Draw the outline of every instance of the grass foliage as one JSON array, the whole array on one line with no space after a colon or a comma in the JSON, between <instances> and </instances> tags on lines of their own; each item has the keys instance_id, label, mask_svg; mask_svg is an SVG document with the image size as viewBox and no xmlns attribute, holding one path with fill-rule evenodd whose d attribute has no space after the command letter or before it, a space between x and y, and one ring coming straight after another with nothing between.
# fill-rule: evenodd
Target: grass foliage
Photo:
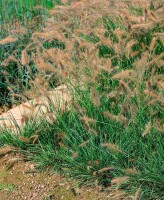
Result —
<instances>
[{"instance_id":1,"label":"grass foliage","mask_svg":"<svg viewBox=\"0 0 164 200\"><path fill-rule=\"evenodd\" d=\"M39 9L39 6L44 7L49 9L61 3L61 1L59 0L24 0L26 1L20 0L4 0L0 2L0 7L1 11L0 18L0 23L13 22L12 18L14 20L18 18L22 23L24 20L26 21L33 17L36 13L35 11L38 6Z\"/></svg>"},{"instance_id":2,"label":"grass foliage","mask_svg":"<svg viewBox=\"0 0 164 200\"><path fill-rule=\"evenodd\" d=\"M3 149L5 145L17 147L14 151L21 151L25 156L27 160L33 160L40 169L51 168L79 181L79 185L85 184L97 187L117 187L132 195L136 199L162 199L164 194L162 192L164 183L163 179L164 167L163 162L164 158L163 153L163 101L164 85L163 74L164 42L163 33L164 29L163 22L163 7L160 1L147 2L147 1L114 2L104 1L95 1L72 2L69 6L64 0L63 6L59 6L52 10L42 18L40 25L30 29L22 25L14 31L10 30L10 34L0 41L2 66L0 70L1 76L0 84L1 104L5 104L7 100L12 105L21 98L28 99L38 96L43 88L49 90L63 83L67 84L72 92L72 100L67 111L63 113L52 110L52 114L57 115L57 120L53 123L32 121L27 123L23 130L11 135L7 130L0 133L0 145ZM9 96L15 96L14 100Z\"/></svg>"}]
</instances>

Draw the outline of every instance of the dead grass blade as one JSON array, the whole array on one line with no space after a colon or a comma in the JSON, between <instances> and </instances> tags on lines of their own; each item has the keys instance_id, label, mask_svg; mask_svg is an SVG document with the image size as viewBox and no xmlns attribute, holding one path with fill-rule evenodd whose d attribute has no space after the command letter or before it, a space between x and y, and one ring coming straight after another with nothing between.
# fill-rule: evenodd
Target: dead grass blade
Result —
<instances>
[{"instance_id":1,"label":"dead grass blade","mask_svg":"<svg viewBox=\"0 0 164 200\"><path fill-rule=\"evenodd\" d=\"M23 136L19 136L18 139L23 142L28 144L29 142L30 144L30 138L25 137Z\"/></svg>"},{"instance_id":2,"label":"dead grass blade","mask_svg":"<svg viewBox=\"0 0 164 200\"><path fill-rule=\"evenodd\" d=\"M129 177L127 176L122 176L124 177L119 177L112 179L111 184L114 185L118 186L122 184L123 183L127 182L129 179Z\"/></svg>"},{"instance_id":3,"label":"dead grass blade","mask_svg":"<svg viewBox=\"0 0 164 200\"><path fill-rule=\"evenodd\" d=\"M26 49L24 49L21 54L21 63L22 65L26 65L29 64L29 60Z\"/></svg>"},{"instance_id":4,"label":"dead grass blade","mask_svg":"<svg viewBox=\"0 0 164 200\"><path fill-rule=\"evenodd\" d=\"M152 26L153 28L154 23L150 22L148 23L144 24L146 23L136 24L131 26L132 29L142 29L147 30L151 28Z\"/></svg>"},{"instance_id":5,"label":"dead grass blade","mask_svg":"<svg viewBox=\"0 0 164 200\"><path fill-rule=\"evenodd\" d=\"M85 141L78 146L81 147L86 146L89 142L89 140Z\"/></svg>"},{"instance_id":6,"label":"dead grass blade","mask_svg":"<svg viewBox=\"0 0 164 200\"><path fill-rule=\"evenodd\" d=\"M1 40L0 41L0 45L3 45L13 43L17 41L18 39L11 36L9 36Z\"/></svg>"},{"instance_id":7,"label":"dead grass blade","mask_svg":"<svg viewBox=\"0 0 164 200\"><path fill-rule=\"evenodd\" d=\"M152 127L151 122L149 122L145 125L145 129L142 134L142 137L146 137L144 136L150 133Z\"/></svg>"},{"instance_id":8,"label":"dead grass blade","mask_svg":"<svg viewBox=\"0 0 164 200\"><path fill-rule=\"evenodd\" d=\"M55 124L53 123L57 121L57 117L53 114L55 113L47 113L45 116L45 120L49 122L51 124Z\"/></svg>"},{"instance_id":9,"label":"dead grass blade","mask_svg":"<svg viewBox=\"0 0 164 200\"><path fill-rule=\"evenodd\" d=\"M24 158L22 157L14 157L16 158L12 158L8 159L6 167L8 171L10 169L14 166L15 162L16 163L24 160Z\"/></svg>"},{"instance_id":10,"label":"dead grass blade","mask_svg":"<svg viewBox=\"0 0 164 200\"><path fill-rule=\"evenodd\" d=\"M133 200L139 200L140 198L141 192L141 188L138 188L136 191L135 196L134 194Z\"/></svg>"},{"instance_id":11,"label":"dead grass blade","mask_svg":"<svg viewBox=\"0 0 164 200\"><path fill-rule=\"evenodd\" d=\"M157 38L155 37L153 37L149 47L150 51L154 51L153 50L156 44Z\"/></svg>"},{"instance_id":12,"label":"dead grass blade","mask_svg":"<svg viewBox=\"0 0 164 200\"><path fill-rule=\"evenodd\" d=\"M98 173L108 172L109 171L113 171L115 169L112 167L105 167L107 168L103 168L99 170L98 169Z\"/></svg>"},{"instance_id":13,"label":"dead grass blade","mask_svg":"<svg viewBox=\"0 0 164 200\"><path fill-rule=\"evenodd\" d=\"M5 66L4 67L8 66L10 62L12 62L19 63L19 61L15 58L16 57L12 55L10 56L1 63L1 66Z\"/></svg>"},{"instance_id":14,"label":"dead grass blade","mask_svg":"<svg viewBox=\"0 0 164 200\"><path fill-rule=\"evenodd\" d=\"M164 90L164 81L156 81L156 84L159 89Z\"/></svg>"},{"instance_id":15,"label":"dead grass blade","mask_svg":"<svg viewBox=\"0 0 164 200\"><path fill-rule=\"evenodd\" d=\"M128 168L124 170L125 173L130 175L134 175L139 174L139 171L136 170L136 168Z\"/></svg>"},{"instance_id":16,"label":"dead grass blade","mask_svg":"<svg viewBox=\"0 0 164 200\"><path fill-rule=\"evenodd\" d=\"M0 156L3 156L10 153L15 150L14 147L10 146L5 146L1 148L0 149Z\"/></svg>"},{"instance_id":17,"label":"dead grass blade","mask_svg":"<svg viewBox=\"0 0 164 200\"><path fill-rule=\"evenodd\" d=\"M124 153L117 144L111 143L105 143L100 145L103 147L105 147L112 153Z\"/></svg>"},{"instance_id":18,"label":"dead grass blade","mask_svg":"<svg viewBox=\"0 0 164 200\"><path fill-rule=\"evenodd\" d=\"M85 123L95 123L97 121L95 119L85 116L79 118Z\"/></svg>"},{"instance_id":19,"label":"dead grass blade","mask_svg":"<svg viewBox=\"0 0 164 200\"><path fill-rule=\"evenodd\" d=\"M78 156L78 152L74 152L71 157L73 159L77 157Z\"/></svg>"},{"instance_id":20,"label":"dead grass blade","mask_svg":"<svg viewBox=\"0 0 164 200\"><path fill-rule=\"evenodd\" d=\"M103 112L104 116L105 116L111 120L114 121L118 121L123 124L126 125L127 121L127 118L122 115L114 115L108 112Z\"/></svg>"},{"instance_id":21,"label":"dead grass blade","mask_svg":"<svg viewBox=\"0 0 164 200\"><path fill-rule=\"evenodd\" d=\"M135 39L133 39L129 41L126 45L125 50L126 48L126 53L127 55L131 55L133 53L132 48L134 45L138 44L138 41Z\"/></svg>"},{"instance_id":22,"label":"dead grass blade","mask_svg":"<svg viewBox=\"0 0 164 200\"><path fill-rule=\"evenodd\" d=\"M151 97L152 98L159 98L159 96L153 92L147 89L145 89L144 91L144 95L145 94Z\"/></svg>"},{"instance_id":23,"label":"dead grass blade","mask_svg":"<svg viewBox=\"0 0 164 200\"><path fill-rule=\"evenodd\" d=\"M130 77L135 74L135 71L133 70L124 70L112 76L113 79L125 79Z\"/></svg>"},{"instance_id":24,"label":"dead grass blade","mask_svg":"<svg viewBox=\"0 0 164 200\"><path fill-rule=\"evenodd\" d=\"M39 137L39 135L32 135L30 138L31 141L32 139L32 144L34 144L38 141Z\"/></svg>"},{"instance_id":25,"label":"dead grass blade","mask_svg":"<svg viewBox=\"0 0 164 200\"><path fill-rule=\"evenodd\" d=\"M130 96L134 96L134 95L128 84L121 80L119 82L120 86L122 86L127 92Z\"/></svg>"}]
</instances>

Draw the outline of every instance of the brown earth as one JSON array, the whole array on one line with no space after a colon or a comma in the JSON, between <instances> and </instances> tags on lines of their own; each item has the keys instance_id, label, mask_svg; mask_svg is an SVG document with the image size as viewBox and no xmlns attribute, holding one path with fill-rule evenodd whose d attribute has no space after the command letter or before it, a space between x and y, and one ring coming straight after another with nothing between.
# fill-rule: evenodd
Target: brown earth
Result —
<instances>
[{"instance_id":1,"label":"brown earth","mask_svg":"<svg viewBox=\"0 0 164 200\"><path fill-rule=\"evenodd\" d=\"M41 172L36 170L33 163L29 162L21 161L13 163L10 161L12 160L11 155L7 155L0 159L0 200L58 200L76 200L74 199L80 200L109 199L107 193L100 192L96 189L88 188L76 189L75 184L73 181L71 183L63 177L58 174L58 175L51 172Z\"/></svg>"},{"instance_id":2,"label":"brown earth","mask_svg":"<svg viewBox=\"0 0 164 200\"><path fill-rule=\"evenodd\" d=\"M75 181L69 181L65 178L60 175L53 172L47 171L42 172L37 170L32 162L27 162L23 161L19 155L14 156L10 154L11 155L6 155L0 158L0 200L59 200L122 200L126 200L130 199L126 197L124 192L117 189L113 190L109 188L109 189L102 192L99 187L95 188L84 187L79 189L75 186L77 185Z\"/></svg>"},{"instance_id":3,"label":"brown earth","mask_svg":"<svg viewBox=\"0 0 164 200\"><path fill-rule=\"evenodd\" d=\"M19 200L17 199L24 200L50 200L48 199L56 200L63 199L63 200L86 199L101 199L102 195L95 191L93 192L90 190L86 190L81 194L82 191L74 189L71 182L70 183L65 179L60 176L50 172L40 172L34 169L34 165L29 162L20 161L17 163L15 163L11 169L6 160L6 155L0 162L0 199L3 200Z\"/></svg>"}]
</instances>

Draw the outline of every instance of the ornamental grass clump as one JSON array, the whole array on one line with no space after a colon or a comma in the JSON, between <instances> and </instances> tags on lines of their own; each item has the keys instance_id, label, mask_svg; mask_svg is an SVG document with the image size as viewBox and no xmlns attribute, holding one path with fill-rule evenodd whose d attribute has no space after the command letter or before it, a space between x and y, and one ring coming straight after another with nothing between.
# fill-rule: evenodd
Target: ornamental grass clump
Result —
<instances>
[{"instance_id":1,"label":"ornamental grass clump","mask_svg":"<svg viewBox=\"0 0 164 200\"><path fill-rule=\"evenodd\" d=\"M29 99L47 92L64 83L68 86L72 96L67 109L61 112L54 108L47 120L43 118L42 123L28 121L24 129L19 133L22 137L26 137L35 142L28 143L22 140L15 134L10 135L7 131L0 134L0 145L16 146L26 155L27 159L34 160L40 169L50 167L62 174L78 180L79 187L84 184L108 191L111 199L152 199L162 199L163 195L163 135L163 100L164 90L163 67L164 62L163 7L160 1L105 1L77 1L67 2L49 11L49 16L45 18L43 27L29 31L28 37L18 51L16 48L18 44L19 36L12 33L0 41L2 48L9 44L11 54L2 54L2 72L5 80L6 86L12 95L22 95ZM22 90L14 91L13 80L8 77L10 65L14 65L20 71L26 72L26 79L22 79ZM14 41L4 44L8 37ZM17 79L16 85L20 87L20 83ZM27 38L26 34L20 37ZM37 139L31 139L37 135ZM22 26L21 30L26 28Z\"/></svg>"}]
</instances>

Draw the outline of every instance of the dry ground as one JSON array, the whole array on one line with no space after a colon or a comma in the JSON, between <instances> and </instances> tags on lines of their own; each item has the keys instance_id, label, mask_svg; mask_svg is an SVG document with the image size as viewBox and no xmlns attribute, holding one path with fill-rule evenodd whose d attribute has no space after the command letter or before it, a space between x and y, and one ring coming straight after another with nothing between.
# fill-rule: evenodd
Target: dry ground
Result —
<instances>
[{"instance_id":1,"label":"dry ground","mask_svg":"<svg viewBox=\"0 0 164 200\"><path fill-rule=\"evenodd\" d=\"M111 191L109 196L109 192L101 192L97 189L88 188L76 189L75 186L76 184L72 182L68 182L65 178L50 172L40 172L35 169L33 163L21 161L15 163L11 162L9 164L8 160L14 159L12 155L7 155L0 158L0 200L58 200L90 200L119 199L129 199L124 196L118 191L114 193Z\"/></svg>"},{"instance_id":2,"label":"dry ground","mask_svg":"<svg viewBox=\"0 0 164 200\"><path fill-rule=\"evenodd\" d=\"M71 185L71 184L59 175L57 175L50 173L42 172L38 172L33 169L33 164L28 162L29 163L27 163L23 161L16 163L12 168L8 169L8 164L3 160L5 159L1 159L0 164L0 199L3 200L16 200L20 199L21 200L47 200L51 199L55 200L60 199L66 200L83 199L102 199L102 194L97 195L99 194L95 191L93 193L91 190L76 191Z\"/></svg>"}]
</instances>

